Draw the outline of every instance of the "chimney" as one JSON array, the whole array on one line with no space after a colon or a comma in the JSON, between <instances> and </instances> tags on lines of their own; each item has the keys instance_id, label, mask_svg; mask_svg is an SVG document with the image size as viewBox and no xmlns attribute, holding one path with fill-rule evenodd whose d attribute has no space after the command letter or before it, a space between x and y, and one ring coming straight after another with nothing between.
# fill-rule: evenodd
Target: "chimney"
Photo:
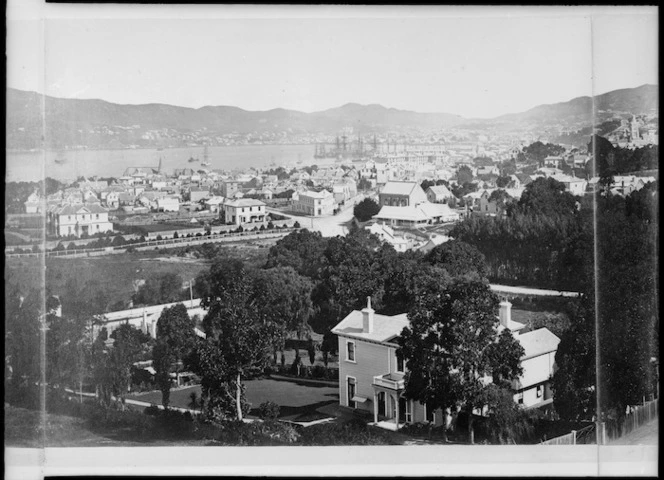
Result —
<instances>
[{"instance_id":1,"label":"chimney","mask_svg":"<svg viewBox=\"0 0 664 480\"><path fill-rule=\"evenodd\" d=\"M500 325L506 328L510 329L511 325L511 308L512 304L508 300L500 301L499 308L499 315Z\"/></svg>"},{"instance_id":2,"label":"chimney","mask_svg":"<svg viewBox=\"0 0 664 480\"><path fill-rule=\"evenodd\" d=\"M367 307L362 309L363 325L363 333L372 333L373 331L374 315L374 311L371 307L371 299L370 295L367 299Z\"/></svg>"}]
</instances>

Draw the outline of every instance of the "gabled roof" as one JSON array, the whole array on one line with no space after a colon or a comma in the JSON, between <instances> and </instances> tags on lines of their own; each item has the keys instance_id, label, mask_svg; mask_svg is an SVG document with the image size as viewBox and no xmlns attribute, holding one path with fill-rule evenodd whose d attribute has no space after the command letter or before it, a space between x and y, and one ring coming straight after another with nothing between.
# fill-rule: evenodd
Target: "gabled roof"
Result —
<instances>
[{"instance_id":1,"label":"gabled roof","mask_svg":"<svg viewBox=\"0 0 664 480\"><path fill-rule=\"evenodd\" d=\"M430 191L434 194L438 196L447 197L452 197L454 196L450 191L445 185L434 185L436 186L431 186L427 189Z\"/></svg>"},{"instance_id":2,"label":"gabled roof","mask_svg":"<svg viewBox=\"0 0 664 480\"><path fill-rule=\"evenodd\" d=\"M539 328L539 329L519 335L518 339L525 351L522 360L538 356L555 351L556 351L561 339L546 328Z\"/></svg>"},{"instance_id":3,"label":"gabled roof","mask_svg":"<svg viewBox=\"0 0 664 480\"><path fill-rule=\"evenodd\" d=\"M248 199L241 198L243 199L238 199L230 201L226 201L224 204L228 206L235 207L240 207L265 206L265 203L259 200L253 199Z\"/></svg>"},{"instance_id":4,"label":"gabled roof","mask_svg":"<svg viewBox=\"0 0 664 480\"><path fill-rule=\"evenodd\" d=\"M373 330L371 333L363 332L363 316L362 311L354 310L332 329L333 333L340 335L378 342L386 342L400 334L404 327L408 326L409 322L406 313L393 316L382 315L374 313Z\"/></svg>"},{"instance_id":5,"label":"gabled roof","mask_svg":"<svg viewBox=\"0 0 664 480\"><path fill-rule=\"evenodd\" d=\"M67 204L61 207L57 212L57 214L62 215L89 214L87 213L106 213L109 211L98 204L94 203L92 204Z\"/></svg>"},{"instance_id":6,"label":"gabled roof","mask_svg":"<svg viewBox=\"0 0 664 480\"><path fill-rule=\"evenodd\" d=\"M301 192L300 195L309 196L307 197L324 199L329 197L333 194L326 190L322 190L318 192L307 190L308 191Z\"/></svg>"},{"instance_id":7,"label":"gabled roof","mask_svg":"<svg viewBox=\"0 0 664 480\"><path fill-rule=\"evenodd\" d=\"M379 219L388 219L412 221L425 221L429 219L423 210L414 206L382 206L380 212L373 217Z\"/></svg>"},{"instance_id":8,"label":"gabled roof","mask_svg":"<svg viewBox=\"0 0 664 480\"><path fill-rule=\"evenodd\" d=\"M409 195L415 190L418 185L417 182L395 181L388 181L383 188L380 193L382 194L397 195Z\"/></svg>"}]
</instances>

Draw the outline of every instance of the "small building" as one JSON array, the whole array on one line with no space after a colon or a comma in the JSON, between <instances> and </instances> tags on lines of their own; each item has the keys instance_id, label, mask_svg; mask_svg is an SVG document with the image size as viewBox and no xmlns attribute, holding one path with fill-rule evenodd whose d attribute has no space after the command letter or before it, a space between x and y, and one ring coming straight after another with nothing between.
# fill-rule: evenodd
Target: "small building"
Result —
<instances>
[{"instance_id":1,"label":"small building","mask_svg":"<svg viewBox=\"0 0 664 480\"><path fill-rule=\"evenodd\" d=\"M157 198L157 210L165 212L175 212L179 211L180 204L179 197L174 195L168 195Z\"/></svg>"},{"instance_id":2,"label":"small building","mask_svg":"<svg viewBox=\"0 0 664 480\"><path fill-rule=\"evenodd\" d=\"M190 200L191 202L195 203L199 202L204 199L209 197L210 195L209 189L200 187L191 187L189 192Z\"/></svg>"},{"instance_id":3,"label":"small building","mask_svg":"<svg viewBox=\"0 0 664 480\"><path fill-rule=\"evenodd\" d=\"M335 200L333 194L326 190L318 192L308 190L303 192L299 192L296 199L293 200L293 210L296 212L311 216L325 216L334 214L335 204Z\"/></svg>"},{"instance_id":4,"label":"small building","mask_svg":"<svg viewBox=\"0 0 664 480\"><path fill-rule=\"evenodd\" d=\"M233 200L227 200L223 203L221 212L223 216L223 220L228 224L232 224L239 225L247 223L264 222L266 217L265 203L255 199L237 199Z\"/></svg>"},{"instance_id":5,"label":"small building","mask_svg":"<svg viewBox=\"0 0 664 480\"><path fill-rule=\"evenodd\" d=\"M221 182L221 196L228 198L234 197L234 194L240 191L240 182L231 180L226 180Z\"/></svg>"},{"instance_id":6,"label":"small building","mask_svg":"<svg viewBox=\"0 0 664 480\"><path fill-rule=\"evenodd\" d=\"M581 196L585 193L588 183L586 180L568 175L558 174L550 177L564 184L566 190L573 195L577 196Z\"/></svg>"},{"instance_id":7,"label":"small building","mask_svg":"<svg viewBox=\"0 0 664 480\"><path fill-rule=\"evenodd\" d=\"M388 181L379 194L379 206L413 206L419 203L427 201L427 195L417 182L393 181Z\"/></svg>"},{"instance_id":8,"label":"small building","mask_svg":"<svg viewBox=\"0 0 664 480\"><path fill-rule=\"evenodd\" d=\"M218 212L221 210L221 206L225 200L224 197L218 196L213 196L204 201L207 208L210 212Z\"/></svg>"},{"instance_id":9,"label":"small building","mask_svg":"<svg viewBox=\"0 0 664 480\"><path fill-rule=\"evenodd\" d=\"M450 200L456 198L445 185L436 185L428 188L426 192L427 200L431 203L437 203L446 204Z\"/></svg>"},{"instance_id":10,"label":"small building","mask_svg":"<svg viewBox=\"0 0 664 480\"><path fill-rule=\"evenodd\" d=\"M27 199L25 203L24 202L25 208L25 213L43 213L43 208L44 200L38 192L33 192Z\"/></svg>"}]
</instances>

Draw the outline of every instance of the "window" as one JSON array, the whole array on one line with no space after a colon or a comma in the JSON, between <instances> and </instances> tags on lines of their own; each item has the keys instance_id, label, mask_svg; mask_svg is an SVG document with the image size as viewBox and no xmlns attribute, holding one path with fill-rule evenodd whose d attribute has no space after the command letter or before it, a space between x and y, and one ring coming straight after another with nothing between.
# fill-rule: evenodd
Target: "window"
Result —
<instances>
[{"instance_id":1,"label":"window","mask_svg":"<svg viewBox=\"0 0 664 480\"><path fill-rule=\"evenodd\" d=\"M400 351L398 350L397 349L396 356L396 371L399 372L403 373L405 371L404 360L402 355Z\"/></svg>"},{"instance_id":2,"label":"window","mask_svg":"<svg viewBox=\"0 0 664 480\"><path fill-rule=\"evenodd\" d=\"M347 361L353 362L357 361L355 359L355 342L351 341L347 341Z\"/></svg>"},{"instance_id":3,"label":"window","mask_svg":"<svg viewBox=\"0 0 664 480\"><path fill-rule=\"evenodd\" d=\"M356 403L352 400L356 393L356 379L352 377L347 377L347 404L349 407L356 408Z\"/></svg>"},{"instance_id":4,"label":"window","mask_svg":"<svg viewBox=\"0 0 664 480\"><path fill-rule=\"evenodd\" d=\"M71 216L68 216L68 220L71 220Z\"/></svg>"},{"instance_id":5,"label":"window","mask_svg":"<svg viewBox=\"0 0 664 480\"><path fill-rule=\"evenodd\" d=\"M518 404L523 404L524 402L523 396L523 392L519 392L517 395L517 400Z\"/></svg>"},{"instance_id":6,"label":"window","mask_svg":"<svg viewBox=\"0 0 664 480\"><path fill-rule=\"evenodd\" d=\"M412 422L412 400L406 400L405 403L405 420L408 424Z\"/></svg>"},{"instance_id":7,"label":"window","mask_svg":"<svg viewBox=\"0 0 664 480\"><path fill-rule=\"evenodd\" d=\"M99 219L99 214L96 214L96 219Z\"/></svg>"},{"instance_id":8,"label":"window","mask_svg":"<svg viewBox=\"0 0 664 480\"><path fill-rule=\"evenodd\" d=\"M544 386L542 385L538 385L537 388L536 393L538 398L542 397L543 396Z\"/></svg>"}]
</instances>

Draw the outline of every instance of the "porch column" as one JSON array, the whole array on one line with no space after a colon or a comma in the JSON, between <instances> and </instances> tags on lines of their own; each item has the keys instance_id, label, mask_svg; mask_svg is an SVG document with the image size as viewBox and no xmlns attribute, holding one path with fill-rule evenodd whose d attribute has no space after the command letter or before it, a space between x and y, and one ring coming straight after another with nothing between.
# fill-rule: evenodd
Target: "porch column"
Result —
<instances>
[{"instance_id":1,"label":"porch column","mask_svg":"<svg viewBox=\"0 0 664 480\"><path fill-rule=\"evenodd\" d=\"M374 419L374 423L378 424L378 416L377 407L378 397L375 391L374 390L373 399L373 407Z\"/></svg>"},{"instance_id":2,"label":"porch column","mask_svg":"<svg viewBox=\"0 0 664 480\"><path fill-rule=\"evenodd\" d=\"M398 395L392 396L393 400L394 398L395 406L395 418L396 428L398 431L399 421L399 406Z\"/></svg>"}]
</instances>

